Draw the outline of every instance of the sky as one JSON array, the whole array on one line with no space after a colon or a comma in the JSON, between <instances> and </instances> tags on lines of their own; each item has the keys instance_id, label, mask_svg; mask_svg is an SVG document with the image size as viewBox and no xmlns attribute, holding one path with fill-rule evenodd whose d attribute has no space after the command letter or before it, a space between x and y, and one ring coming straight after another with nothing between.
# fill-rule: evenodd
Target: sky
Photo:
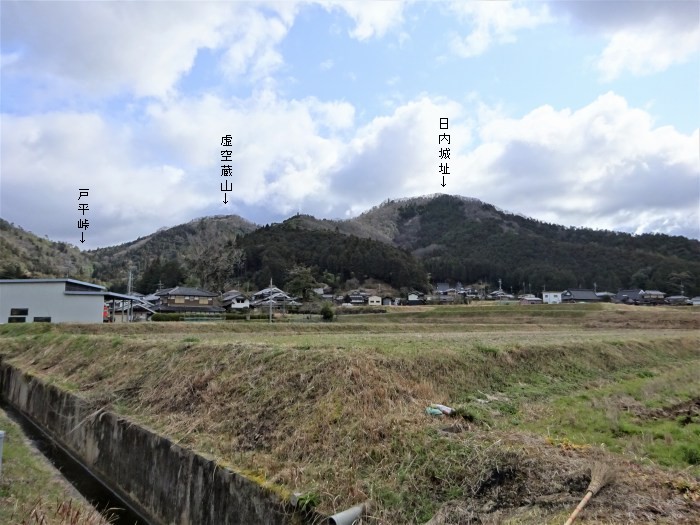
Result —
<instances>
[{"instance_id":1,"label":"sky","mask_svg":"<svg viewBox=\"0 0 700 525\"><path fill-rule=\"evenodd\" d=\"M354 1L200 2L178 1L0 1L0 217L34 233L87 249L118 244L200 217L235 213L258 224L277 222L298 212L331 219L351 218L389 199L444 193L476 198L511 212L562 225L640 233L657 232L700 239L700 1ZM231 167L230 176L222 176L222 165ZM222 151L230 151L230 161L222 160ZM230 135L231 147L221 144Z\"/></svg>"}]
</instances>

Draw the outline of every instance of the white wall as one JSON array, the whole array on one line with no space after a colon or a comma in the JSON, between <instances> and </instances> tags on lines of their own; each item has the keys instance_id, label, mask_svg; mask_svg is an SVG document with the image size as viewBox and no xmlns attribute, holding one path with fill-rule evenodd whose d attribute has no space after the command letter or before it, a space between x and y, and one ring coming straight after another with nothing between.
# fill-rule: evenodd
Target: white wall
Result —
<instances>
[{"instance_id":1,"label":"white wall","mask_svg":"<svg viewBox=\"0 0 700 525\"><path fill-rule=\"evenodd\" d=\"M53 282L37 282L27 281L25 282L0 283L0 323L7 323L12 308L28 308L27 322L33 322L34 317L51 317L51 322L103 323L104 295L68 295L64 294L66 283L61 281Z\"/></svg>"},{"instance_id":2,"label":"white wall","mask_svg":"<svg viewBox=\"0 0 700 525\"><path fill-rule=\"evenodd\" d=\"M232 310L241 309L245 309L250 308L250 303L248 299L245 299L244 301L240 303L234 302L230 305L230 309Z\"/></svg>"},{"instance_id":3,"label":"white wall","mask_svg":"<svg viewBox=\"0 0 700 525\"><path fill-rule=\"evenodd\" d=\"M543 292L543 304L558 304L562 302L561 292Z\"/></svg>"}]
</instances>

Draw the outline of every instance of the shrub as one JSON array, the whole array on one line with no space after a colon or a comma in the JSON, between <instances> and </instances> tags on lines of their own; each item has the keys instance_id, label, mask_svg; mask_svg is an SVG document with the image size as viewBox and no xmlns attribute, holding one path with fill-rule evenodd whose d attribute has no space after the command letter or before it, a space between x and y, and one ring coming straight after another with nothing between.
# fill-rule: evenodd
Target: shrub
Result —
<instances>
[{"instance_id":1,"label":"shrub","mask_svg":"<svg viewBox=\"0 0 700 525\"><path fill-rule=\"evenodd\" d=\"M172 313L156 313L151 317L151 321L159 322L182 321L182 314Z\"/></svg>"},{"instance_id":2,"label":"shrub","mask_svg":"<svg viewBox=\"0 0 700 525\"><path fill-rule=\"evenodd\" d=\"M700 446L691 446L683 445L680 451L682 460L690 465L700 465Z\"/></svg>"},{"instance_id":3,"label":"shrub","mask_svg":"<svg viewBox=\"0 0 700 525\"><path fill-rule=\"evenodd\" d=\"M334 310L333 309L329 303L326 303L321 307L320 312L321 316L324 321L333 321L335 314Z\"/></svg>"}]
</instances>

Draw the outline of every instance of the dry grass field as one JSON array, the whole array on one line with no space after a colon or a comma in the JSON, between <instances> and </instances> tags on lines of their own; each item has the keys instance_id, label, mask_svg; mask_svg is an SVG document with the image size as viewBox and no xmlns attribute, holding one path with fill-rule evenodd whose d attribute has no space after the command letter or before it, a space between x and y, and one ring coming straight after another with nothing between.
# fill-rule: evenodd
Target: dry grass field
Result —
<instances>
[{"instance_id":1,"label":"dry grass field","mask_svg":"<svg viewBox=\"0 0 700 525\"><path fill-rule=\"evenodd\" d=\"M473 305L449 307L395 308L384 314L344 315L331 324L304 317L277 318L275 322L151 323L124 325L7 325L0 327L0 351L9 362L78 393L95 405L119 412L260 481L277 485L282 493L303 492L323 513L337 511L371 499L371 524L563 523L587 488L592 462L602 460L617 472L616 481L601 491L581 514L580 523L698 523L700 519L700 309L598 305L534 306ZM456 408L455 417L427 415L425 409L433 402Z\"/></svg>"}]
</instances>

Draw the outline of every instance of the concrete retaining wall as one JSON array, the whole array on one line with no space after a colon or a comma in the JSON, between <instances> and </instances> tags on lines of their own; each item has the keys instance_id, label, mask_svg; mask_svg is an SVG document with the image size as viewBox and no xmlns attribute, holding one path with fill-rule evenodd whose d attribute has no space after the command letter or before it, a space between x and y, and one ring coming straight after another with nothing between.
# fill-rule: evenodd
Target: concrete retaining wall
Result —
<instances>
[{"instance_id":1,"label":"concrete retaining wall","mask_svg":"<svg viewBox=\"0 0 700 525\"><path fill-rule=\"evenodd\" d=\"M154 524L203 525L255 525L300 524L322 521L318 515L302 515L273 491L200 455L176 445L171 441L110 412L98 411L73 394L61 390L17 369L6 363L0 363L0 396L33 421L55 440L75 455L92 472L123 497L133 502L136 508L151 519Z\"/></svg>"}]
</instances>

